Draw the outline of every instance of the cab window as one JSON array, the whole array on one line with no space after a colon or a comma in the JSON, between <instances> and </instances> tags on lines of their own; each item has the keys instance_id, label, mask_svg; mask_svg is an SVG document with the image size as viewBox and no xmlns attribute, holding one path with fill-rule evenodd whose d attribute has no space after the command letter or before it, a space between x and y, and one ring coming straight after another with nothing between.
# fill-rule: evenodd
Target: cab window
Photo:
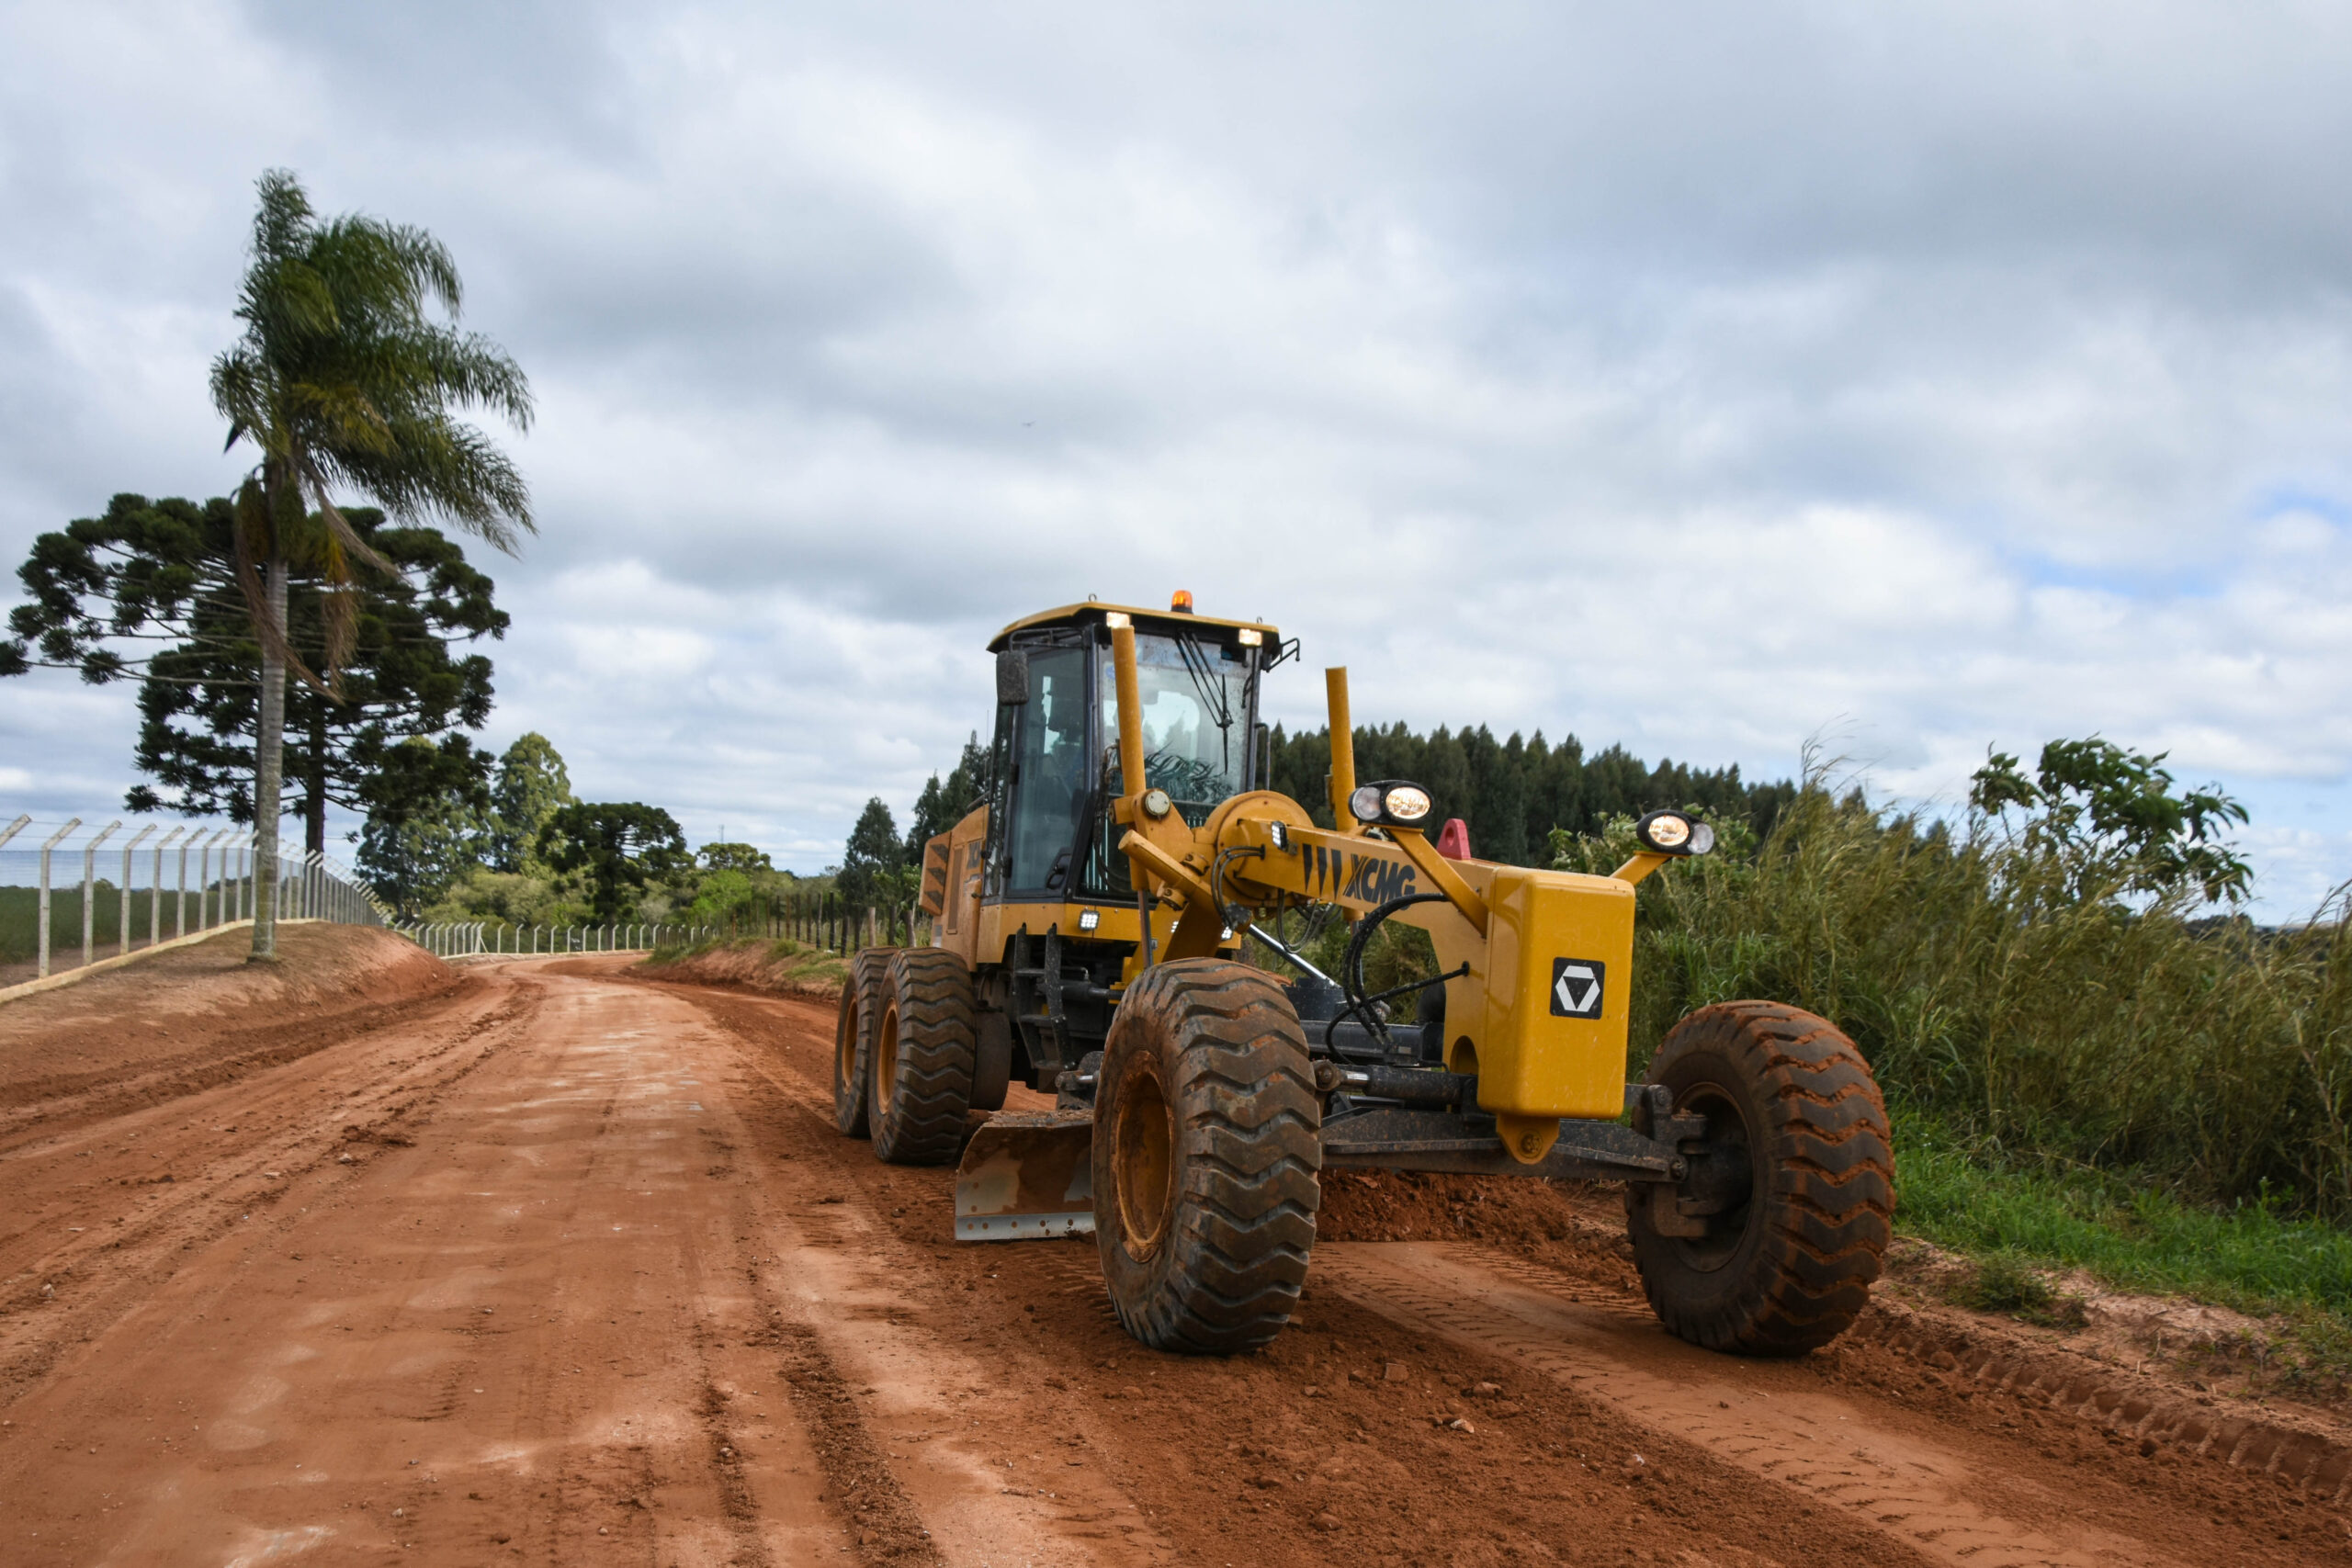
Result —
<instances>
[{"instance_id":1,"label":"cab window","mask_svg":"<svg viewBox=\"0 0 2352 1568\"><path fill-rule=\"evenodd\" d=\"M1036 649L1028 655L1029 701L1020 708L1015 728L1012 807L1007 886L1030 891L1047 887L1057 863L1076 845L1088 790L1086 656L1082 649Z\"/></svg>"}]
</instances>

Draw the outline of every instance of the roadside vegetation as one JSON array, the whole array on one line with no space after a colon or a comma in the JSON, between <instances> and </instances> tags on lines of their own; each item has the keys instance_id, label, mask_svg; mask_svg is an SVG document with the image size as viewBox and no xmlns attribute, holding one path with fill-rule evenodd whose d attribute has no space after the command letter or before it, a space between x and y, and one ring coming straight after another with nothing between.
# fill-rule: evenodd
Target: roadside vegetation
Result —
<instances>
[{"instance_id":1,"label":"roadside vegetation","mask_svg":"<svg viewBox=\"0 0 2352 1568\"><path fill-rule=\"evenodd\" d=\"M790 938L776 939L717 937L698 942L658 947L644 960L645 966L669 977L737 984L783 994L835 997L848 979L848 962L840 953Z\"/></svg>"},{"instance_id":2,"label":"roadside vegetation","mask_svg":"<svg viewBox=\"0 0 2352 1568\"><path fill-rule=\"evenodd\" d=\"M1958 824L1879 806L1815 769L1760 842L1738 821L1719 822L1725 853L1673 867L1643 884L1634 1005L1637 1056L1691 1009L1743 995L1780 998L1837 1021L1871 1059L1897 1121L1903 1230L1973 1257L2025 1316L2048 1311L2041 1271L2079 1269L2113 1289L2173 1292L2279 1319L2290 1361L2339 1383L2352 1368L2352 937L2341 895L2304 925L2268 930L2230 911L2248 892L2248 874L2221 837L2244 813L2214 791L2180 791L2154 759L2095 741L2052 743L2032 776L2000 756L1977 775L1967 816ZM1631 847L1628 819L1590 837L1555 835L1555 864L1603 871Z\"/></svg>"}]
</instances>

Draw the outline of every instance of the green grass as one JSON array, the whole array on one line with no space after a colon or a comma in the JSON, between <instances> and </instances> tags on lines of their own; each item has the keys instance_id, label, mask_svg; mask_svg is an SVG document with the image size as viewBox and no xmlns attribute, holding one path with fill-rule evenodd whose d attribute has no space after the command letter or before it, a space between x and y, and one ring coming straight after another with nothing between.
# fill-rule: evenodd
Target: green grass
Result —
<instances>
[{"instance_id":1,"label":"green grass","mask_svg":"<svg viewBox=\"0 0 2352 1568\"><path fill-rule=\"evenodd\" d=\"M37 886L0 886L0 962L19 963L32 960L38 954L39 897ZM52 886L50 926L52 959L70 953L78 963L81 936L81 897L77 860L72 885ZM94 943L110 949L119 934L120 896L112 885L102 882L96 887L93 901ZM131 893L133 947L145 945L149 937L150 894L142 889ZM163 893L161 936L167 941L175 934L177 893L168 888ZM197 929L198 889L190 887L187 907L190 931ZM221 897L217 882L209 891L209 909L217 923Z\"/></svg>"},{"instance_id":2,"label":"green grass","mask_svg":"<svg viewBox=\"0 0 2352 1568\"><path fill-rule=\"evenodd\" d=\"M2080 1269L2110 1288L2144 1292L2176 1292L2249 1313L2269 1314L2306 1307L2341 1316L2352 1328L2352 1235L2324 1221L2285 1216L2274 1206L2252 1201L2226 1208L2189 1203L2156 1184L2135 1181L2127 1174L2082 1168L2020 1168L1922 1117L1904 1117L1897 1125L1901 1231L1979 1259L2006 1258L2044 1268Z\"/></svg>"},{"instance_id":3,"label":"green grass","mask_svg":"<svg viewBox=\"0 0 2352 1568\"><path fill-rule=\"evenodd\" d=\"M2075 1327L2084 1322L2083 1303L2052 1276L2076 1270L2109 1289L2223 1306L2263 1321L2254 1334L2170 1347L2174 1356L2223 1376L2248 1375L2258 1387L2338 1394L2352 1382L2352 1235L2329 1222L2284 1214L2277 1204L2252 1201L2226 1207L2188 1201L2160 1184L2120 1172L2048 1163L2023 1165L2013 1155L1977 1145L1937 1120L1912 1115L1896 1118L1899 1190L1896 1230L1965 1258L1973 1268L1946 1291L1960 1304L2049 1326Z\"/></svg>"}]
</instances>

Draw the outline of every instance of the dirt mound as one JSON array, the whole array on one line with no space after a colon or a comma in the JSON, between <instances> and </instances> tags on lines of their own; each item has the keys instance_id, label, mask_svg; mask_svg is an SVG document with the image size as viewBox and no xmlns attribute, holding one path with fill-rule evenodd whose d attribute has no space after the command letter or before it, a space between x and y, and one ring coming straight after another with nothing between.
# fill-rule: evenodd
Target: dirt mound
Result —
<instances>
[{"instance_id":1,"label":"dirt mound","mask_svg":"<svg viewBox=\"0 0 2352 1568\"><path fill-rule=\"evenodd\" d=\"M356 1017L445 993L460 982L449 968L412 942L383 930L318 923L281 926L278 964L249 964L250 931L240 929L61 987L0 1005L0 1133L102 1113L198 1090L300 1055L348 1032Z\"/></svg>"},{"instance_id":2,"label":"dirt mound","mask_svg":"<svg viewBox=\"0 0 2352 1568\"><path fill-rule=\"evenodd\" d=\"M702 984L734 986L770 994L829 1001L839 998L847 976L847 962L827 949L812 948L789 939L749 939L691 950L675 957L656 956L638 965L638 972L649 977Z\"/></svg>"}]
</instances>

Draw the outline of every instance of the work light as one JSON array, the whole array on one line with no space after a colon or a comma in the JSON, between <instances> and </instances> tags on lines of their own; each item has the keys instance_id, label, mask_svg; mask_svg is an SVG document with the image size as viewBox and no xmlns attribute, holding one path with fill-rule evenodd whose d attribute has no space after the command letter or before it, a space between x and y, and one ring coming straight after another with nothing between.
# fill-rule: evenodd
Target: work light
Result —
<instances>
[{"instance_id":1,"label":"work light","mask_svg":"<svg viewBox=\"0 0 2352 1568\"><path fill-rule=\"evenodd\" d=\"M1657 810L1642 817L1634 826L1635 835L1645 848L1654 852L1678 856L1702 855L1712 852L1716 839L1712 826L1676 810Z\"/></svg>"},{"instance_id":2,"label":"work light","mask_svg":"<svg viewBox=\"0 0 2352 1568\"><path fill-rule=\"evenodd\" d=\"M1418 828L1428 818L1433 807L1430 794L1420 786L1405 781L1383 781L1359 785L1349 796L1350 812L1361 822Z\"/></svg>"}]
</instances>

